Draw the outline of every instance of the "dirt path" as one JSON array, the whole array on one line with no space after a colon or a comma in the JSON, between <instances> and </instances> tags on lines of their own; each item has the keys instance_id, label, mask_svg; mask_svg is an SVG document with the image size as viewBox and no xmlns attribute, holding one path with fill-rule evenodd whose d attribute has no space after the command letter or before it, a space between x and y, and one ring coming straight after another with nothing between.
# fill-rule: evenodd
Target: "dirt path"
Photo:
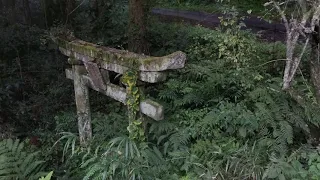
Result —
<instances>
[{"instance_id":1,"label":"dirt path","mask_svg":"<svg viewBox=\"0 0 320 180\"><path fill-rule=\"evenodd\" d=\"M177 10L158 8L152 9L152 13L166 20L173 21L181 21L188 22L192 24L199 24L203 26L208 28L215 29L220 23L219 17L223 14L213 14L201 12L185 11L181 10ZM254 16L252 16L244 20L246 27L245 29L251 29L255 33L259 35L261 39L268 41L285 41L285 28L283 24L277 23L270 23L264 20L258 18Z\"/></svg>"}]
</instances>

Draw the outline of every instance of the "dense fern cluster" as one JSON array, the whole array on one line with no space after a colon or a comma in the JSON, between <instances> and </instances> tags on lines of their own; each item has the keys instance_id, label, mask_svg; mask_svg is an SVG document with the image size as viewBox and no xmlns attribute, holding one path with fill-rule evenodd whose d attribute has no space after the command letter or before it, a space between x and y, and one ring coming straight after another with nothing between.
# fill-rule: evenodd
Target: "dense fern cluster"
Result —
<instances>
[{"instance_id":1,"label":"dense fern cluster","mask_svg":"<svg viewBox=\"0 0 320 180\"><path fill-rule=\"evenodd\" d=\"M274 176L274 167L282 166L273 158L282 160L282 165L286 163L291 167L291 163L287 158L297 146L296 144L306 143L310 132L310 126L318 126L318 110L312 103L308 103L306 108L301 106L280 89L281 85L281 70L272 68L281 64L271 60L283 58L283 48L280 44L270 45L260 44L245 32L214 32L196 27L191 30L177 24L169 28L175 29L175 33L170 33L169 38L178 38L185 35L184 42L178 46L174 40L168 41L158 53L170 52L182 48L188 52L188 62L187 67L174 74L171 74L169 80L162 86L147 88L152 97L166 106L166 117L164 121L158 122L151 121L148 130L148 144L136 144L125 137L112 139L108 144L102 144L96 151L83 156L81 167L86 175L85 179L189 179L262 179ZM93 121L98 125L94 125L96 131L103 133L103 124L99 124L99 121ZM279 173L276 177L292 177L291 173L283 174ZM110 120L107 115L105 124L110 124ZM307 177L309 172L302 167L301 171L305 172ZM232 37L233 44L225 43ZM152 39L163 44L165 40ZM295 162L303 163L302 157ZM116 117L111 112L110 117ZM239 46L235 51L234 46ZM106 131L108 135L110 130ZM162 173L166 172L168 176Z\"/></svg>"},{"instance_id":2,"label":"dense fern cluster","mask_svg":"<svg viewBox=\"0 0 320 180\"><path fill-rule=\"evenodd\" d=\"M37 179L46 174L42 172L44 166L44 161L39 160L39 151L31 153L25 150L25 143L18 140L7 139L0 142L0 179L7 180L15 179L19 179L32 180Z\"/></svg>"},{"instance_id":3,"label":"dense fern cluster","mask_svg":"<svg viewBox=\"0 0 320 180\"><path fill-rule=\"evenodd\" d=\"M150 148L145 143L138 144L130 139L129 137L119 137L111 140L107 146L103 147L98 147L95 151L93 156L86 154L84 157L81 167L82 168L86 169L87 173L84 179L150 179L155 179L166 174L160 175L169 169L165 166L164 167L165 162L160 151L156 147Z\"/></svg>"},{"instance_id":4,"label":"dense fern cluster","mask_svg":"<svg viewBox=\"0 0 320 180\"><path fill-rule=\"evenodd\" d=\"M293 166L287 157L297 148L297 144L302 144L307 142L310 132L310 127L319 125L318 110L311 101L302 107L281 90L281 70L272 67L282 65L273 59L283 59L283 47L278 43L273 46L260 43L246 32L223 31L210 31L197 27L193 28L173 25L174 33L170 33L168 37L173 39L166 42L165 36L156 31L150 32L161 36L165 39L153 39L155 46L160 43L164 45L157 54L174 51L180 48L188 52L188 60L187 67L174 74L170 75L169 80L163 85L147 87L150 96L165 105L166 111L165 120L160 122L148 121L147 136L148 144L139 144L130 140L126 137L120 137L102 144L93 152L82 154L82 162L79 166L86 179L216 179L262 179L274 176L273 169L286 163L289 168ZM113 126L115 117L118 121L125 122L124 116L110 113L103 123L98 119L94 121L94 131L99 132L108 138L122 134L114 132L108 127L102 128L106 124ZM184 41L180 44L174 40L185 35ZM280 173L276 177L282 176L289 178L293 175ZM304 163L300 155L296 163ZM302 167L299 169L309 175L307 170Z\"/></svg>"},{"instance_id":5,"label":"dense fern cluster","mask_svg":"<svg viewBox=\"0 0 320 180\"><path fill-rule=\"evenodd\" d=\"M152 124L151 131L163 148L167 152L183 151L188 154L185 159L191 158L194 164L202 164L202 172L211 173L226 179L245 179L256 178L261 179L264 173L264 169L270 161L267 154L271 154L278 158L286 157L295 148L295 144L306 143L310 132L310 126L317 126L319 122L317 107L310 103L306 107L302 107L281 90L281 71L271 67L283 64L273 60L283 58L283 48L279 43L272 46L261 44L257 46L252 46L258 42L244 33L227 32L222 35L216 32L210 32L200 36L196 35L188 49L188 63L187 68L180 71L178 76L174 74L171 78L159 92L159 96L167 105L168 111L171 115L167 114L166 122ZM240 163L233 166L236 170L223 173L224 166L232 166L233 161ZM228 146L230 150L230 156L234 159L229 162L223 155L228 155ZM234 42L229 47L221 44L229 41L230 36ZM245 148L255 150L249 154L244 153ZM228 48L234 50L234 46L240 46L238 50L229 52ZM199 170L192 170L186 174L196 174ZM228 55L240 59L229 59ZM237 67L233 65L242 61ZM223 156L219 157L219 151ZM237 167L249 167L242 169ZM243 154L245 158L241 159Z\"/></svg>"}]
</instances>

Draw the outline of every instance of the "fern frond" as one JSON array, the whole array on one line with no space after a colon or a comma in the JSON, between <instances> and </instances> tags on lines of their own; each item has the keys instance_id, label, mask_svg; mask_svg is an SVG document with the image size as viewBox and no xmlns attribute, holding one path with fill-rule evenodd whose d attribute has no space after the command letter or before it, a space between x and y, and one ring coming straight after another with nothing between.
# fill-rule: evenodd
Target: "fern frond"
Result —
<instances>
[{"instance_id":1,"label":"fern frond","mask_svg":"<svg viewBox=\"0 0 320 180\"><path fill-rule=\"evenodd\" d=\"M169 141L170 141L172 145L174 150L178 150L182 148L186 147L186 146L188 143L191 137L189 133L185 130L181 130L174 133L170 136Z\"/></svg>"},{"instance_id":2,"label":"fern frond","mask_svg":"<svg viewBox=\"0 0 320 180\"><path fill-rule=\"evenodd\" d=\"M45 162L37 160L40 152L29 153L24 150L24 142L20 142L17 138L17 140L8 139L0 142L0 178L5 180L14 178L15 179L38 179L40 176Z\"/></svg>"}]
</instances>

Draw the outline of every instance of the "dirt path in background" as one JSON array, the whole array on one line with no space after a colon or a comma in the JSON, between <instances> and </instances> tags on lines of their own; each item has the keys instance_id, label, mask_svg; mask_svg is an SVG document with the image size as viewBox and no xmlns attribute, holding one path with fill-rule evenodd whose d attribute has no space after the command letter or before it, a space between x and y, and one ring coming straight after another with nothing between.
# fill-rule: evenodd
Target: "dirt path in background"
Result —
<instances>
[{"instance_id":1,"label":"dirt path in background","mask_svg":"<svg viewBox=\"0 0 320 180\"><path fill-rule=\"evenodd\" d=\"M157 8L152 9L152 14L159 16L164 20L173 21L183 21L195 25L199 24L210 29L214 29L220 25L220 21L218 17L224 16L221 14L213 14L202 12L185 11L181 10L177 10ZM254 16L250 16L252 17L247 18L243 21L246 25L246 29L251 29L255 33L263 40L271 42L280 41L285 41L285 28L283 24L277 23L270 23L264 20Z\"/></svg>"}]
</instances>

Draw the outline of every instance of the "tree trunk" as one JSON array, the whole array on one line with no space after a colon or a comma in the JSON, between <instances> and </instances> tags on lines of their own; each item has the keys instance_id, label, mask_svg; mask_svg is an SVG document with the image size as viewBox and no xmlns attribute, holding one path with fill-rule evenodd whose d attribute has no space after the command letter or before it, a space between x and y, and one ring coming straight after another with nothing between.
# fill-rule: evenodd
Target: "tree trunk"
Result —
<instances>
[{"instance_id":1,"label":"tree trunk","mask_svg":"<svg viewBox=\"0 0 320 180\"><path fill-rule=\"evenodd\" d=\"M53 24L55 20L64 20L67 19L63 17L66 17L65 11L64 6L65 8L65 2L60 1L48 0L43 0L41 1L44 15L45 20L45 24L47 28L51 27Z\"/></svg>"},{"instance_id":2,"label":"tree trunk","mask_svg":"<svg viewBox=\"0 0 320 180\"><path fill-rule=\"evenodd\" d=\"M2 0L0 0L0 15L2 13L3 9L3 4Z\"/></svg>"},{"instance_id":3,"label":"tree trunk","mask_svg":"<svg viewBox=\"0 0 320 180\"><path fill-rule=\"evenodd\" d=\"M74 16L74 11L76 7L74 6L76 5L75 0L66 0L65 12L66 14L66 23L69 24L72 20Z\"/></svg>"},{"instance_id":4,"label":"tree trunk","mask_svg":"<svg viewBox=\"0 0 320 180\"><path fill-rule=\"evenodd\" d=\"M319 26L316 26L314 34L312 35L311 48L312 46L311 54L310 67L310 71L311 81L315 89L315 95L318 103L320 104L320 48L319 44L320 38L320 31Z\"/></svg>"},{"instance_id":5,"label":"tree trunk","mask_svg":"<svg viewBox=\"0 0 320 180\"><path fill-rule=\"evenodd\" d=\"M148 51L148 47L146 37L146 24L148 9L148 0L129 0L129 18L128 47L129 51L130 51L138 53L147 53Z\"/></svg>"},{"instance_id":6,"label":"tree trunk","mask_svg":"<svg viewBox=\"0 0 320 180\"><path fill-rule=\"evenodd\" d=\"M25 22L29 25L31 25L32 21L31 12L29 2L29 0L23 0L23 2L24 16Z\"/></svg>"},{"instance_id":7,"label":"tree trunk","mask_svg":"<svg viewBox=\"0 0 320 180\"><path fill-rule=\"evenodd\" d=\"M5 8L3 9L7 10L8 14L8 19L11 24L17 23L16 22L16 12L15 10L16 0L4 0L4 6Z\"/></svg>"},{"instance_id":8,"label":"tree trunk","mask_svg":"<svg viewBox=\"0 0 320 180\"><path fill-rule=\"evenodd\" d=\"M317 25L313 34L312 33L311 42L311 51L310 70L310 74L311 82L313 85L315 93L315 97L317 101L318 104L320 104L320 43L319 45L320 37L320 32L319 25ZM309 125L310 130L310 134L311 136L309 140L312 144L317 145L319 144L320 136L319 132L319 128L314 125Z\"/></svg>"},{"instance_id":9,"label":"tree trunk","mask_svg":"<svg viewBox=\"0 0 320 180\"><path fill-rule=\"evenodd\" d=\"M99 7L98 0L90 0L90 8L92 12L94 12L95 17L98 17L100 13L99 10L100 10Z\"/></svg>"}]
</instances>

